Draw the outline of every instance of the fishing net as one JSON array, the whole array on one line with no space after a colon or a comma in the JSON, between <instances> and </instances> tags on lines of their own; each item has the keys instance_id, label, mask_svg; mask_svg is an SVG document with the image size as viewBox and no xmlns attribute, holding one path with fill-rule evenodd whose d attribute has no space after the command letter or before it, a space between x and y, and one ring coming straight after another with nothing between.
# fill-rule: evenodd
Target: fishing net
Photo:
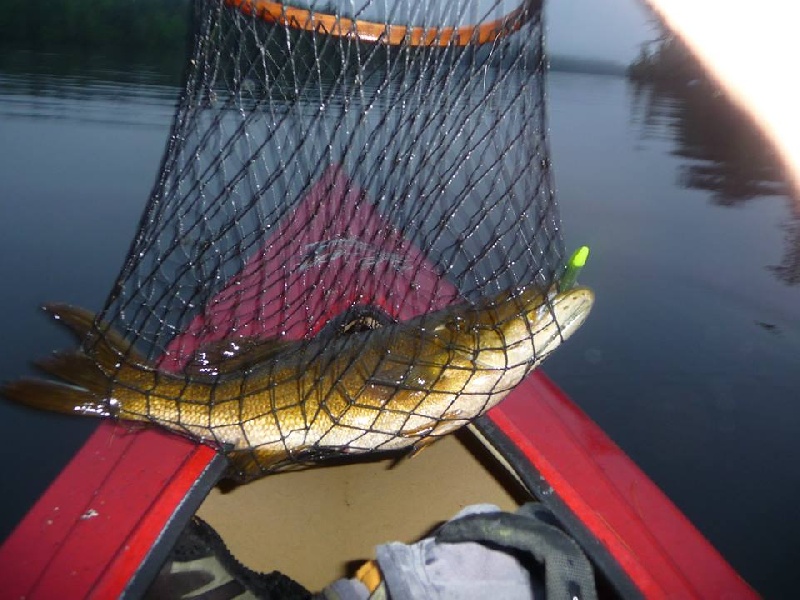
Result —
<instances>
[{"instance_id":1,"label":"fishing net","mask_svg":"<svg viewBox=\"0 0 800 600\"><path fill-rule=\"evenodd\" d=\"M148 398L145 417L231 449L232 437L246 442L234 469L247 477L358 450L391 448L379 409L357 422L346 418L335 402L358 406L361 389L346 389L351 373L374 370L385 357L348 352L347 345L364 344L376 332L463 300L477 305L505 290L549 289L563 263L563 249L549 166L544 107L544 67L541 2L502 0L401 0L297 1L292 5L262 0L197 0L193 10L194 30L185 82L160 173L124 266L97 323L101 332L117 331L130 343L129 350L158 367L146 385L157 391L162 373L172 373L187 384L152 393L177 401L166 414L158 414L154 398ZM315 395L314 411L302 409L302 423L282 418L287 403L270 390L296 376L273 366L271 383L261 383L270 422L280 437L263 443L285 455L279 462L264 462L256 451L257 418L238 407L238 419L217 423L209 412L207 434L183 424L193 402L219 406L231 404L230 386L237 386L243 396L254 391L260 364L286 362L287 348L306 377L294 385L299 405ZM413 407L391 413L406 423L419 416L412 433L419 439L437 432L437 421L454 413L425 413L422 383ZM310 380L308 361L336 347L326 366L336 366L327 384ZM324 444L326 432L308 436L323 412L330 428L346 425L350 433L335 444ZM203 383L201 398L184 392L197 380ZM117 386L132 386L131 380L118 376ZM325 366L311 369L322 380ZM90 355L98 343L84 343ZM394 384L409 387L401 376ZM426 384L433 394L436 380Z\"/></svg>"}]
</instances>

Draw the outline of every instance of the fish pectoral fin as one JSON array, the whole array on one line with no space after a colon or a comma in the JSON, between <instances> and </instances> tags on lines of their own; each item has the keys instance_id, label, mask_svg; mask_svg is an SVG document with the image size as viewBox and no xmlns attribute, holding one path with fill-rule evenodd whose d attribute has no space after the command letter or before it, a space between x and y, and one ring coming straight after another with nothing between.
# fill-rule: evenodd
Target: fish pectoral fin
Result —
<instances>
[{"instance_id":1,"label":"fish pectoral fin","mask_svg":"<svg viewBox=\"0 0 800 600\"><path fill-rule=\"evenodd\" d=\"M440 437L429 435L430 436L421 439L412 445L409 451L406 453L405 458L410 459L415 457L419 455L422 451L426 449L435 442L442 438Z\"/></svg>"},{"instance_id":2,"label":"fish pectoral fin","mask_svg":"<svg viewBox=\"0 0 800 600\"><path fill-rule=\"evenodd\" d=\"M335 459L340 459L357 454L362 454L364 450L354 450L346 446L321 446L307 445L295 447L290 450L282 446L269 449L261 447L229 451L225 452L230 464L226 477L239 483L243 483L268 474L298 470Z\"/></svg>"},{"instance_id":3,"label":"fish pectoral fin","mask_svg":"<svg viewBox=\"0 0 800 600\"><path fill-rule=\"evenodd\" d=\"M429 446L454 430L453 422L459 420L464 421L461 411L456 410L445 414L434 424L401 431L399 435L406 438L418 438L407 452L401 458L412 458L416 456Z\"/></svg>"},{"instance_id":4,"label":"fish pectoral fin","mask_svg":"<svg viewBox=\"0 0 800 600\"><path fill-rule=\"evenodd\" d=\"M290 453L284 446L276 446L272 448L260 447L229 451L225 454L231 464L225 476L241 484L270 473L286 471L312 462L313 458L311 454L312 448L303 446L293 449Z\"/></svg>"},{"instance_id":5,"label":"fish pectoral fin","mask_svg":"<svg viewBox=\"0 0 800 600\"><path fill-rule=\"evenodd\" d=\"M238 483L244 483L260 476L264 474L260 465L260 461L256 460L255 453L251 450L226 452L226 457L230 464L225 474L225 478L230 479Z\"/></svg>"},{"instance_id":6,"label":"fish pectoral fin","mask_svg":"<svg viewBox=\"0 0 800 600\"><path fill-rule=\"evenodd\" d=\"M417 456L434 443L442 438L444 436L438 436L427 434L426 436L418 440L405 451L401 452L391 464L392 467L396 467L403 462L411 459Z\"/></svg>"}]
</instances>

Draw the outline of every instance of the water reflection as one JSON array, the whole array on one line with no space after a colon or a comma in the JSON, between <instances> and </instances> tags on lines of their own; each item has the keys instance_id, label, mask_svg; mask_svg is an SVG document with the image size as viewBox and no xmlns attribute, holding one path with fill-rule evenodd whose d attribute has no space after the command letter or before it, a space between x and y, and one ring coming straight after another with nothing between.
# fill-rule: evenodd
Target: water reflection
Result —
<instances>
[{"instance_id":1,"label":"water reflection","mask_svg":"<svg viewBox=\"0 0 800 600\"><path fill-rule=\"evenodd\" d=\"M23 48L14 48L4 47L0 55L0 71L6 76L21 76L33 79L44 76L48 78L70 78L87 82L110 83L135 83L180 86L186 58L181 52L154 54L125 54L117 52L94 52L62 49L54 52L30 51Z\"/></svg>"},{"instance_id":2,"label":"water reflection","mask_svg":"<svg viewBox=\"0 0 800 600\"><path fill-rule=\"evenodd\" d=\"M676 144L671 154L686 160L680 167L678 182L682 187L710 192L711 202L718 206L731 207L768 196L784 196L790 200L791 220L784 224L786 246L781 264L765 267L788 286L800 284L800 199L791 185L776 149L745 112L735 105L732 100L709 82L694 79L688 82L655 80L651 82L631 81L632 99L632 115L646 137L668 138Z\"/></svg>"},{"instance_id":3,"label":"water reflection","mask_svg":"<svg viewBox=\"0 0 800 600\"><path fill-rule=\"evenodd\" d=\"M0 200L4 216L0 223L0 281L8 292L0 300L0 324L3 334L3 360L0 364L0 382L34 374L29 360L50 348L68 347L75 342L43 316L38 306L47 301L62 301L97 309L119 270L157 172L180 89L175 78L158 63L87 54L35 54L5 49L0 55ZM0 436L4 441L5 482L12 482L0 502L0 537L1 541L90 434L97 423L27 410L4 400L0 402ZM9 452L25 447L25 460L11 459Z\"/></svg>"},{"instance_id":4,"label":"water reflection","mask_svg":"<svg viewBox=\"0 0 800 600\"><path fill-rule=\"evenodd\" d=\"M0 54L0 116L61 119L120 124L161 126L164 118L172 115L178 95L181 73L181 61L171 57L160 60L154 59L122 60L117 55L36 53L24 51L10 51Z\"/></svg>"},{"instance_id":5,"label":"water reflection","mask_svg":"<svg viewBox=\"0 0 800 600\"><path fill-rule=\"evenodd\" d=\"M783 258L780 264L766 267L775 274L778 279L789 285L796 285L800 284L800 214L796 208L793 220L783 225L783 228L785 232L786 248Z\"/></svg>"}]
</instances>

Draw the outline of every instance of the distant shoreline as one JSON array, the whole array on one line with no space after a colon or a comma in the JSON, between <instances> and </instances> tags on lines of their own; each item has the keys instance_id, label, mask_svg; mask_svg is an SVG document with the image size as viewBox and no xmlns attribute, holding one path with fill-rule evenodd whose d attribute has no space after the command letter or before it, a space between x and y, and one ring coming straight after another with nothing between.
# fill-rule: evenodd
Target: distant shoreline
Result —
<instances>
[{"instance_id":1,"label":"distant shoreline","mask_svg":"<svg viewBox=\"0 0 800 600\"><path fill-rule=\"evenodd\" d=\"M20 44L0 44L0 48L4 50L0 55L0 70L31 70L38 71L43 68L48 72L54 67L60 72L68 72L84 70L89 64L104 63L113 64L118 60L141 63L170 74L173 79L180 79L185 59L184 52L158 52L148 49L133 53L123 51L119 48L108 46L89 48L66 44L56 45L36 49ZM550 71L568 73L624 77L628 72L628 67L615 61L560 55L552 55L547 57Z\"/></svg>"},{"instance_id":2,"label":"distant shoreline","mask_svg":"<svg viewBox=\"0 0 800 600\"><path fill-rule=\"evenodd\" d=\"M628 68L623 64L608 60L558 55L548 56L550 71L617 76L625 76Z\"/></svg>"}]
</instances>

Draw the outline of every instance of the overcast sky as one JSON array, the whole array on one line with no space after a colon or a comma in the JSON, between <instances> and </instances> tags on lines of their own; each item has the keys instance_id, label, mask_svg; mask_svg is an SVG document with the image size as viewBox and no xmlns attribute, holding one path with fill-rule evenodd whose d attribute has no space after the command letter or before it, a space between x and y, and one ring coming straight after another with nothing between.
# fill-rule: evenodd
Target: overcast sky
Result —
<instances>
[{"instance_id":1,"label":"overcast sky","mask_svg":"<svg viewBox=\"0 0 800 600\"><path fill-rule=\"evenodd\" d=\"M627 64L637 57L640 43L654 37L647 23L644 10L639 0L545 0L545 16L547 28L547 47L550 54L575 56L611 60Z\"/></svg>"}]
</instances>

